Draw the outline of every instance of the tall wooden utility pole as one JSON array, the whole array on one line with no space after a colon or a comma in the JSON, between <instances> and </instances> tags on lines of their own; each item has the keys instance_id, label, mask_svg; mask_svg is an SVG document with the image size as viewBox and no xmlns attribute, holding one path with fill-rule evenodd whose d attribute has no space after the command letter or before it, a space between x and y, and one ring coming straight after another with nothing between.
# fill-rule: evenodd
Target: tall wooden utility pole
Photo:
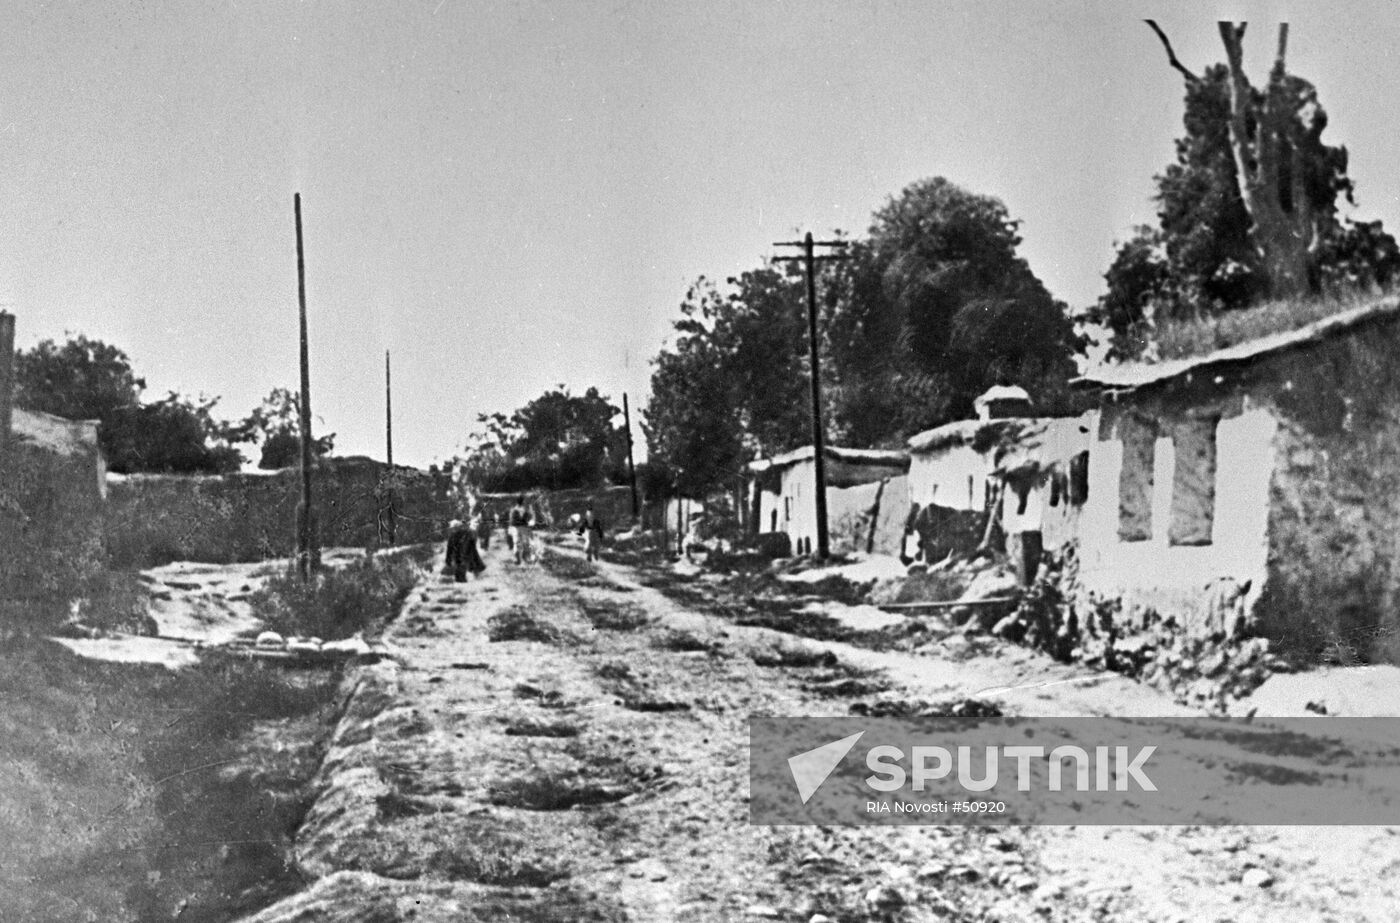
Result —
<instances>
[{"instance_id":1,"label":"tall wooden utility pole","mask_svg":"<svg viewBox=\"0 0 1400 923\"><path fill-rule=\"evenodd\" d=\"M392 423L392 404L390 351L386 350L385 357L385 402L386 424L386 451L388 506L386 516L386 525L388 544L392 546L396 540L396 517L394 485Z\"/></svg>"},{"instance_id":2,"label":"tall wooden utility pole","mask_svg":"<svg viewBox=\"0 0 1400 923\"><path fill-rule=\"evenodd\" d=\"M313 444L312 440L308 340L303 241L300 194L294 193L294 204L296 235L300 334L300 453L301 497L296 516L298 569L303 579L307 579L319 568L320 560L312 495Z\"/></svg>"},{"instance_id":3,"label":"tall wooden utility pole","mask_svg":"<svg viewBox=\"0 0 1400 923\"><path fill-rule=\"evenodd\" d=\"M625 391L623 395L624 403L623 410L627 441L629 477L631 492L631 503L632 516L635 521L639 515L639 499L633 451L633 439L630 421L630 412L628 400L628 396Z\"/></svg>"},{"instance_id":4,"label":"tall wooden utility pole","mask_svg":"<svg viewBox=\"0 0 1400 923\"><path fill-rule=\"evenodd\" d=\"M14 377L14 355L15 315L0 310L0 471L3 471L8 458L12 420ZM0 490L5 486L0 483Z\"/></svg>"},{"instance_id":5,"label":"tall wooden utility pole","mask_svg":"<svg viewBox=\"0 0 1400 923\"><path fill-rule=\"evenodd\" d=\"M815 247L846 248L849 242L838 240L816 242L809 231L802 241L780 242L773 245L784 247L803 247L802 257L774 257L775 262L802 259L805 263L811 375L811 394L815 481L815 505L817 540L816 558L823 561L829 557L829 535L827 517L825 462L825 444L820 381L820 365L815 282L815 264L820 261L833 261L849 258L841 254L815 255Z\"/></svg>"}]
</instances>

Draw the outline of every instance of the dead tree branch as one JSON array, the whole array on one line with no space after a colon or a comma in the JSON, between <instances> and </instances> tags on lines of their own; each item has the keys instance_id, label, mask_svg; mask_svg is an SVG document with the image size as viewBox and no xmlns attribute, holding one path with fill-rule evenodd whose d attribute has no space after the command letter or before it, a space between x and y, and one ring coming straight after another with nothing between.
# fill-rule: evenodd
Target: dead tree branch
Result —
<instances>
[{"instance_id":1,"label":"dead tree branch","mask_svg":"<svg viewBox=\"0 0 1400 923\"><path fill-rule=\"evenodd\" d=\"M1198 77L1181 63L1175 54L1172 46L1167 36L1154 20L1148 19L1143 21L1154 31L1161 42L1167 54L1170 66L1180 72L1188 81L1193 83L1198 81Z\"/></svg>"}]
</instances>

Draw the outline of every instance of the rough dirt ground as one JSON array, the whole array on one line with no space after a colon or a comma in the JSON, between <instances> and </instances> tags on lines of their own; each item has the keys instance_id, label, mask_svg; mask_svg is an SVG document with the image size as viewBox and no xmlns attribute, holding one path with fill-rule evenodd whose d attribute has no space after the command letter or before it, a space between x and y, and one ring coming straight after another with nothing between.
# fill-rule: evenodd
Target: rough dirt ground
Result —
<instances>
[{"instance_id":1,"label":"rough dirt ground","mask_svg":"<svg viewBox=\"0 0 1400 923\"><path fill-rule=\"evenodd\" d=\"M689 593L683 602L650 586L649 574L616 564L586 565L573 550L554 549L545 566L515 567L493 548L484 579L457 585L434 576L415 592L387 636L403 657L359 670L319 780L320 794L298 838L298 862L312 881L305 891L251 918L260 923L335 920L901 920L1390 921L1400 913L1400 842L1391 828L1016 828L978 831L937 828L768 828L748 825L747 718L751 715L846 715L855 702L896 696L935 701L972 696L997 700L1008 715L1167 715L1192 713L1153 691L1114 675L1092 675L1013 647L905 654L799 638L767 628L742 626Z\"/></svg>"}]
</instances>

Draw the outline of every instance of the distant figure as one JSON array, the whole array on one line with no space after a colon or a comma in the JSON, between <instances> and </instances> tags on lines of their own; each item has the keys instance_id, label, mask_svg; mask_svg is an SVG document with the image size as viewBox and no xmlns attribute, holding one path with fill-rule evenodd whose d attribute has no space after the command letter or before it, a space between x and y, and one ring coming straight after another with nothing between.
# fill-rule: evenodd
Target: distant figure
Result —
<instances>
[{"instance_id":1,"label":"distant figure","mask_svg":"<svg viewBox=\"0 0 1400 923\"><path fill-rule=\"evenodd\" d=\"M602 522L596 515L590 504L576 526L576 533L584 537L585 560L592 561L598 560L604 534L604 527Z\"/></svg>"},{"instance_id":2,"label":"distant figure","mask_svg":"<svg viewBox=\"0 0 1400 923\"><path fill-rule=\"evenodd\" d=\"M522 494L509 512L509 535L513 550L515 563L522 564L530 560L533 554L531 530L533 519L526 503L526 499Z\"/></svg>"},{"instance_id":3,"label":"distant figure","mask_svg":"<svg viewBox=\"0 0 1400 923\"><path fill-rule=\"evenodd\" d=\"M492 532L491 517L485 514L479 505L473 509L470 525L477 538L481 550L488 550Z\"/></svg>"},{"instance_id":4,"label":"distant figure","mask_svg":"<svg viewBox=\"0 0 1400 923\"><path fill-rule=\"evenodd\" d=\"M450 572L455 582L464 582L468 571L478 576L486 567L477 550L475 534L460 521L454 519L449 524L449 531L446 548L445 570Z\"/></svg>"}]
</instances>

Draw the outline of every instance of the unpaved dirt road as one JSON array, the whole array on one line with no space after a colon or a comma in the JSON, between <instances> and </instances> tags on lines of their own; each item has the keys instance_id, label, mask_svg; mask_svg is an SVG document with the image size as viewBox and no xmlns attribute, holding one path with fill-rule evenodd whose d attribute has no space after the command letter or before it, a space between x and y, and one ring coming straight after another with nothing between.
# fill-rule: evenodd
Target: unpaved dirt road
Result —
<instances>
[{"instance_id":1,"label":"unpaved dirt road","mask_svg":"<svg viewBox=\"0 0 1400 923\"><path fill-rule=\"evenodd\" d=\"M485 578L459 585L433 577L414 593L387 637L400 656L358 671L320 779L320 794L298 838L298 863L311 880L306 890L255 916L256 921L638 920L642 921L1207 920L1394 920L1400 905L1395 878L1400 842L1389 828L1013 828L1005 829L756 827L747 821L749 715L847 715L854 702L905 696L932 702L984 692L1011 714L1182 714L1186 711L1120 677L1090 676L1013 648L961 660L878 652L735 624L688 594L685 604L649 586L632 567L584 564L571 550L553 549L543 566L513 567L493 548Z\"/></svg>"}]
</instances>

